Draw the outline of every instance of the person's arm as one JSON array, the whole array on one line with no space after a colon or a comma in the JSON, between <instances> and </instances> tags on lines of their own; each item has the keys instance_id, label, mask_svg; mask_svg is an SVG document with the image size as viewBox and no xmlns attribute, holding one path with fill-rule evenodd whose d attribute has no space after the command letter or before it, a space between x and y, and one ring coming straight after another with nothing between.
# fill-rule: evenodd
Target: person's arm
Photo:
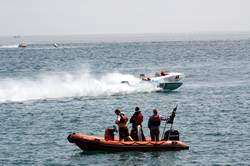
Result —
<instances>
[{"instance_id":1,"label":"person's arm","mask_svg":"<svg viewBox=\"0 0 250 166\"><path fill-rule=\"evenodd\" d=\"M167 121L169 118L164 117L160 116L160 119L163 121Z\"/></svg>"},{"instance_id":2,"label":"person's arm","mask_svg":"<svg viewBox=\"0 0 250 166\"><path fill-rule=\"evenodd\" d=\"M117 116L116 124L119 124L120 122L121 117L119 116Z\"/></svg>"},{"instance_id":3,"label":"person's arm","mask_svg":"<svg viewBox=\"0 0 250 166\"><path fill-rule=\"evenodd\" d=\"M148 121L148 127L150 130L151 126L151 116Z\"/></svg>"},{"instance_id":4,"label":"person's arm","mask_svg":"<svg viewBox=\"0 0 250 166\"><path fill-rule=\"evenodd\" d=\"M133 123L135 119L135 118L134 114L130 119L130 123Z\"/></svg>"}]
</instances>

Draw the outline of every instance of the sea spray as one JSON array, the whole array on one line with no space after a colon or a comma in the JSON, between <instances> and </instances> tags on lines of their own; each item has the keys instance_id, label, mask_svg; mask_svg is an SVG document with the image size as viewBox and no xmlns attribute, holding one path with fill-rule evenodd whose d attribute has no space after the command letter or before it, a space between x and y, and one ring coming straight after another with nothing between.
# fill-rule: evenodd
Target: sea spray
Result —
<instances>
[{"instance_id":1,"label":"sea spray","mask_svg":"<svg viewBox=\"0 0 250 166\"><path fill-rule=\"evenodd\" d=\"M18 48L18 45L0 45L0 49L9 48L7 49L12 48Z\"/></svg>"},{"instance_id":2,"label":"sea spray","mask_svg":"<svg viewBox=\"0 0 250 166\"><path fill-rule=\"evenodd\" d=\"M42 74L35 78L6 78L0 80L0 102L34 100L41 99L58 98L80 96L107 96L121 94L126 94L144 92L150 92L156 90L151 84L143 83L145 84L140 83L140 79L132 75L128 74L122 74L118 72L108 73L101 75L97 75L88 71L89 70L84 70L73 73L64 73L50 74L52 73ZM120 83L123 81L127 81L129 83Z\"/></svg>"}]
</instances>

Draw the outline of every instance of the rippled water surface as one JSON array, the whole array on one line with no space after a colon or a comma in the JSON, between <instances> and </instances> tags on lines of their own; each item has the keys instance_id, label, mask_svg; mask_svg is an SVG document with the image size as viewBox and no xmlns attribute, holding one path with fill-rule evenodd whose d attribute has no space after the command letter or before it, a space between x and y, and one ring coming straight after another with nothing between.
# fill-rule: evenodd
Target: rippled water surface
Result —
<instances>
[{"instance_id":1,"label":"rippled water surface","mask_svg":"<svg viewBox=\"0 0 250 166\"><path fill-rule=\"evenodd\" d=\"M50 44L32 44L23 50L13 45L0 46L0 119L1 123L0 136L0 165L137 165L249 165L250 135L250 40L209 40L207 41L186 41L107 43L58 43L59 47L55 48ZM117 153L93 152L83 152L75 146L67 141L67 136L72 132L78 132L91 135L104 135L104 127L113 126L115 120L114 109L121 108L130 116L134 113L134 106L139 106L144 116L143 128L146 135L150 134L146 127L148 118L152 113L152 108L159 108L161 115L167 115L177 103L178 108L174 126L181 134L181 139L189 145L190 149L185 151L163 152L121 152ZM183 86L175 91L164 93L155 92L154 88L148 85L132 87L119 83L123 80L128 80L135 83L139 81L138 76L142 73L152 73L162 69L180 72L185 75Z\"/></svg>"}]
</instances>

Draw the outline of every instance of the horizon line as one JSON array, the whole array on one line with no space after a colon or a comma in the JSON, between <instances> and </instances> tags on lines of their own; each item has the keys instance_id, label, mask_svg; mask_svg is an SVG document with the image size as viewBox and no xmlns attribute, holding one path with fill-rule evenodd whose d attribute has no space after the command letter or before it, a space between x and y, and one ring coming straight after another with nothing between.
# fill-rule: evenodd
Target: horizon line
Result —
<instances>
[{"instance_id":1,"label":"horizon line","mask_svg":"<svg viewBox=\"0 0 250 166\"><path fill-rule=\"evenodd\" d=\"M249 34L250 36L250 30L248 31L209 31L191 32L151 32L133 33L98 33L84 34L78 33L80 34L75 33L77 34L37 34L23 35L19 34L9 35L0 35L0 37L40 37L47 36L45 37L52 36L58 37L63 36L124 36L128 35L129 36L136 35L140 36L141 35L147 35L145 36L152 35L168 35L172 36L179 35L216 35L220 35L232 34L236 35L245 34Z\"/></svg>"}]
</instances>

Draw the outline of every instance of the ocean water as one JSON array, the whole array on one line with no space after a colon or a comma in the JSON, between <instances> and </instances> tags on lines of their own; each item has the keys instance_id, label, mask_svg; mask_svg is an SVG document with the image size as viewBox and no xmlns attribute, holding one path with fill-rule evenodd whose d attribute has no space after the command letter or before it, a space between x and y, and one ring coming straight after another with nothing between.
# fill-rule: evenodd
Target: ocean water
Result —
<instances>
[{"instance_id":1,"label":"ocean water","mask_svg":"<svg viewBox=\"0 0 250 166\"><path fill-rule=\"evenodd\" d=\"M121 42L117 41L101 42L75 42L65 40L55 49L50 42L31 43L26 49L18 48L17 43L4 44L0 46L0 144L0 165L137 165L249 165L250 161L250 45L250 39L216 40L174 40ZM154 108L158 108L162 116L168 115L176 104L178 104L177 114L175 120L174 128L179 130L181 139L190 146L190 150L161 152L121 152L117 153L95 152L83 152L77 147L66 140L69 133L76 132L92 135L104 135L104 127L109 127L114 124L115 118L114 110L119 107L130 117L133 113L136 106L140 107L144 116L143 128L145 135L150 136L147 127L147 121ZM130 87L119 82L126 80L135 83L139 81L138 76L142 73L152 73L162 69L184 73L185 77L183 86L174 91L165 93L155 91L155 88L147 85Z\"/></svg>"}]
</instances>

